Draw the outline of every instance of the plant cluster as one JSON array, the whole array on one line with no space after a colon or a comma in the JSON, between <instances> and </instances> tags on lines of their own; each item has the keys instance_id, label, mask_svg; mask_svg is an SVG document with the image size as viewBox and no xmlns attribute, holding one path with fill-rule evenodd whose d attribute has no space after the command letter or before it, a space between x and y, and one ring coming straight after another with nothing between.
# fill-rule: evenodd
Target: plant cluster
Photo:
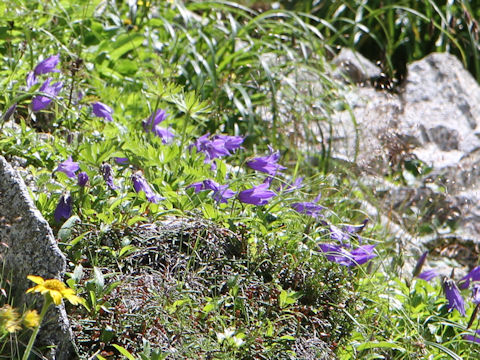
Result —
<instances>
[{"instance_id":1,"label":"plant cluster","mask_svg":"<svg viewBox=\"0 0 480 360\"><path fill-rule=\"evenodd\" d=\"M279 9L260 13L238 4L223 2L70 1L62 0L51 2L15 0L15 7L0 6L7 24L0 26L0 45L5 61L0 64L2 95L0 153L19 165L38 208L50 223L69 262L67 285L32 277L37 286L30 290L47 294L55 305L63 298L79 303L74 291L85 298L85 308L71 309L70 315L82 357L104 359L123 357L130 359L243 358L358 358L465 357L476 352L475 335L464 322L474 309L466 308L464 317L452 309L462 309L459 291L451 280L445 282L446 298L441 293L441 286L396 276L398 256L381 236L381 226L368 224L360 207L361 194L352 191L351 178L330 172L328 135L334 125L328 121L332 106L340 105L334 81L327 75L325 59L329 52L325 34L335 43L334 28L314 16ZM300 124L308 128L314 121L320 128L320 167L311 166L306 153L292 147L287 135ZM301 76L300 67L320 83L320 91L308 93L291 84L290 75ZM3 328L16 331L20 320L2 297L6 318ZM368 18L378 21L386 14L397 14L398 7L389 4L382 13L372 12ZM292 96L293 102L280 103L281 96ZM289 117L281 117L288 107Z\"/></svg>"}]
</instances>

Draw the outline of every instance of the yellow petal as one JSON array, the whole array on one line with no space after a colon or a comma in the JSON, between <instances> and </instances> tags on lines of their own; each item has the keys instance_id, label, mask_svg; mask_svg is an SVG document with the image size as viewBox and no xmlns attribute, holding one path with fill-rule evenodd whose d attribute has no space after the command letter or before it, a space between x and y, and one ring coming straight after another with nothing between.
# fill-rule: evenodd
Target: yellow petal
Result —
<instances>
[{"instance_id":1,"label":"yellow petal","mask_svg":"<svg viewBox=\"0 0 480 360\"><path fill-rule=\"evenodd\" d=\"M42 277L33 275L28 275L27 278L28 279L37 284L43 284L45 281Z\"/></svg>"},{"instance_id":2,"label":"yellow petal","mask_svg":"<svg viewBox=\"0 0 480 360\"><path fill-rule=\"evenodd\" d=\"M60 305L62 300L62 294L60 292L56 291L49 291L49 294L53 300L55 304L56 305Z\"/></svg>"}]
</instances>

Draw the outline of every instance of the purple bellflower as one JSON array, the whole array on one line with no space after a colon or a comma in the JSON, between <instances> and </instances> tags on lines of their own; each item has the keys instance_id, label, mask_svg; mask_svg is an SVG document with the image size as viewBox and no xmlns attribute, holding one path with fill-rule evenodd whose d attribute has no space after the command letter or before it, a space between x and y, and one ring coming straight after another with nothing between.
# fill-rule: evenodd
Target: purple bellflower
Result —
<instances>
[{"instance_id":1,"label":"purple bellflower","mask_svg":"<svg viewBox=\"0 0 480 360\"><path fill-rule=\"evenodd\" d=\"M223 141L225 149L227 149L230 153L234 152L241 147L242 142L243 144L244 138L240 136L220 135L221 134L213 136L213 140L216 141L214 140L219 140Z\"/></svg>"},{"instance_id":2,"label":"purple bellflower","mask_svg":"<svg viewBox=\"0 0 480 360\"><path fill-rule=\"evenodd\" d=\"M448 305L447 305L449 312L456 308L462 316L465 316L465 306L464 301L456 284L454 280L448 278L444 278L443 283L443 288L445 296L448 301Z\"/></svg>"},{"instance_id":3,"label":"purple bellflower","mask_svg":"<svg viewBox=\"0 0 480 360\"><path fill-rule=\"evenodd\" d=\"M28 73L26 78L27 90L31 88L31 87L37 83L37 79L33 71L32 71Z\"/></svg>"},{"instance_id":4,"label":"purple bellflower","mask_svg":"<svg viewBox=\"0 0 480 360\"><path fill-rule=\"evenodd\" d=\"M220 185L212 180L208 179L201 182L197 182L186 187L189 188L194 188L195 193L206 190L213 190L213 197L217 202L222 203L227 203L229 199L233 197L236 193L228 188L228 185Z\"/></svg>"},{"instance_id":5,"label":"purple bellflower","mask_svg":"<svg viewBox=\"0 0 480 360\"><path fill-rule=\"evenodd\" d=\"M440 275L435 269L432 269L424 271L417 275L417 277L426 281L429 281Z\"/></svg>"},{"instance_id":6,"label":"purple bellflower","mask_svg":"<svg viewBox=\"0 0 480 360\"><path fill-rule=\"evenodd\" d=\"M60 72L60 70L55 68L59 62L60 58L58 54L50 57L38 63L34 70L27 74L26 83L28 89L37 83L38 79L37 78L38 75L44 74L52 72Z\"/></svg>"},{"instance_id":7,"label":"purple bellflower","mask_svg":"<svg viewBox=\"0 0 480 360\"><path fill-rule=\"evenodd\" d=\"M197 141L192 145L195 146L198 152L202 152L206 155L205 162L209 162L216 158L220 158L224 156L230 155L229 151L225 146L225 142L220 139L210 140L209 138L210 134L208 133L195 140Z\"/></svg>"},{"instance_id":8,"label":"purple bellflower","mask_svg":"<svg viewBox=\"0 0 480 360\"><path fill-rule=\"evenodd\" d=\"M479 305L480 303L480 283L476 282L475 282L472 288L472 292L473 302L474 303L477 305Z\"/></svg>"},{"instance_id":9,"label":"purple bellflower","mask_svg":"<svg viewBox=\"0 0 480 360\"><path fill-rule=\"evenodd\" d=\"M471 281L480 281L480 266L478 266L473 269L459 281L459 288L461 289L465 289L469 287Z\"/></svg>"},{"instance_id":10,"label":"purple bellflower","mask_svg":"<svg viewBox=\"0 0 480 360\"><path fill-rule=\"evenodd\" d=\"M111 190L116 190L118 187L114 184L113 175L113 170L110 164L106 163L103 163L100 168L103 178Z\"/></svg>"},{"instance_id":11,"label":"purple bellflower","mask_svg":"<svg viewBox=\"0 0 480 360\"><path fill-rule=\"evenodd\" d=\"M107 105L100 102L97 102L92 104L92 109L95 116L103 118L110 122L113 121L113 109Z\"/></svg>"},{"instance_id":12,"label":"purple bellflower","mask_svg":"<svg viewBox=\"0 0 480 360\"><path fill-rule=\"evenodd\" d=\"M276 195L272 190L268 190L269 184L267 183L263 183L253 188L241 191L238 195L239 200L244 203L256 205L264 205L268 203L268 201Z\"/></svg>"},{"instance_id":13,"label":"purple bellflower","mask_svg":"<svg viewBox=\"0 0 480 360\"><path fill-rule=\"evenodd\" d=\"M73 162L71 156L69 156L68 159L63 162L59 164L56 170L64 173L70 178L74 178L76 177L75 172L79 170L79 165L77 162Z\"/></svg>"},{"instance_id":14,"label":"purple bellflower","mask_svg":"<svg viewBox=\"0 0 480 360\"><path fill-rule=\"evenodd\" d=\"M353 251L349 252L341 245L328 244L320 244L319 246L321 251L325 253L328 260L338 263L338 264L350 267L364 264L368 261L377 256L374 252L375 245L362 245Z\"/></svg>"},{"instance_id":15,"label":"purple bellflower","mask_svg":"<svg viewBox=\"0 0 480 360\"><path fill-rule=\"evenodd\" d=\"M147 199L149 201L156 204L157 203L161 200L164 200L164 198L159 196L153 192L153 191L148 183L141 174L142 173L137 172L131 176L131 180L132 180L135 191L138 193L143 191L144 192Z\"/></svg>"},{"instance_id":16,"label":"purple bellflower","mask_svg":"<svg viewBox=\"0 0 480 360\"><path fill-rule=\"evenodd\" d=\"M143 127L146 132L153 132L157 136L161 138L164 144L168 143L175 136L169 129L160 127L159 124L165 120L167 115L163 109L159 109L146 120L142 122Z\"/></svg>"},{"instance_id":17,"label":"purple bellflower","mask_svg":"<svg viewBox=\"0 0 480 360\"><path fill-rule=\"evenodd\" d=\"M60 60L60 56L58 54L50 57L38 63L34 70L34 75L36 76L52 72L60 72L60 70L56 68Z\"/></svg>"},{"instance_id":18,"label":"purple bellflower","mask_svg":"<svg viewBox=\"0 0 480 360\"><path fill-rule=\"evenodd\" d=\"M39 111L47 107L51 102L53 97L57 96L61 90L63 86L63 82L57 82L54 84L50 85L52 78L48 78L42 85L39 89L39 91L44 93L49 96L42 95L38 95L33 98L32 103L32 111Z\"/></svg>"},{"instance_id":19,"label":"purple bellflower","mask_svg":"<svg viewBox=\"0 0 480 360\"><path fill-rule=\"evenodd\" d=\"M78 184L81 187L85 187L89 179L88 174L85 172L81 172L77 174Z\"/></svg>"},{"instance_id":20,"label":"purple bellflower","mask_svg":"<svg viewBox=\"0 0 480 360\"><path fill-rule=\"evenodd\" d=\"M318 205L314 202L297 202L299 203L295 203L291 204L291 207L299 213L311 216L315 218L322 215L319 213L325 208L319 205Z\"/></svg>"},{"instance_id":21,"label":"purple bellflower","mask_svg":"<svg viewBox=\"0 0 480 360\"><path fill-rule=\"evenodd\" d=\"M66 219L70 218L72 210L72 199L69 193L61 196L54 212L54 219L59 223L62 219Z\"/></svg>"},{"instance_id":22,"label":"purple bellflower","mask_svg":"<svg viewBox=\"0 0 480 360\"><path fill-rule=\"evenodd\" d=\"M280 151L274 152L272 148L269 145L270 153L268 156L258 157L251 160L247 162L247 166L255 170L263 172L273 176L277 173L287 168L282 166L277 163L280 157Z\"/></svg>"}]
</instances>

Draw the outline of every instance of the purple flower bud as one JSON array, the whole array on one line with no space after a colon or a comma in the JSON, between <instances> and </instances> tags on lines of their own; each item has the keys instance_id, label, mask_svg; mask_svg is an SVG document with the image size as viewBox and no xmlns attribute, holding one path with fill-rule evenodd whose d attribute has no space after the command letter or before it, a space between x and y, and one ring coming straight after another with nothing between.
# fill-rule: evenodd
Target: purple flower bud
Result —
<instances>
[{"instance_id":1,"label":"purple flower bud","mask_svg":"<svg viewBox=\"0 0 480 360\"><path fill-rule=\"evenodd\" d=\"M7 110L4 114L3 116L3 120L4 122L8 121L15 111L17 106L17 104L15 103L9 108Z\"/></svg>"},{"instance_id":2,"label":"purple flower bud","mask_svg":"<svg viewBox=\"0 0 480 360\"><path fill-rule=\"evenodd\" d=\"M135 191L138 193L142 191L145 193L147 200L153 203L158 203L158 201L166 199L164 198L159 196L154 193L150 186L140 173L137 172L131 176L131 180L132 180Z\"/></svg>"},{"instance_id":3,"label":"purple flower bud","mask_svg":"<svg viewBox=\"0 0 480 360\"><path fill-rule=\"evenodd\" d=\"M72 199L69 193L61 196L58 203L54 213L54 219L59 223L62 219L66 219L70 218L72 210Z\"/></svg>"},{"instance_id":4,"label":"purple flower bud","mask_svg":"<svg viewBox=\"0 0 480 360\"><path fill-rule=\"evenodd\" d=\"M276 195L273 191L269 190L268 189L269 184L261 184L255 187L242 191L238 195L238 197L241 202L256 205L264 205L268 203L268 201Z\"/></svg>"},{"instance_id":5,"label":"purple flower bud","mask_svg":"<svg viewBox=\"0 0 480 360\"><path fill-rule=\"evenodd\" d=\"M115 157L114 159L115 163L119 164L120 165L124 165L128 164L129 160L128 158L124 157Z\"/></svg>"},{"instance_id":6,"label":"purple flower bud","mask_svg":"<svg viewBox=\"0 0 480 360\"><path fill-rule=\"evenodd\" d=\"M159 124L165 120L167 116L166 112L160 108L146 120L142 122L143 127L146 132L153 132L157 136L161 138L164 144L168 143L175 136L172 132L165 128L160 127Z\"/></svg>"},{"instance_id":7,"label":"purple flower bud","mask_svg":"<svg viewBox=\"0 0 480 360\"><path fill-rule=\"evenodd\" d=\"M73 162L71 156L69 156L68 159L61 163L59 165L56 170L65 173L68 177L73 178L75 178L75 172L79 170L79 165L77 162Z\"/></svg>"},{"instance_id":8,"label":"purple flower bud","mask_svg":"<svg viewBox=\"0 0 480 360\"><path fill-rule=\"evenodd\" d=\"M33 71L32 71L27 74L26 82L27 86L27 90L31 88L31 87L37 83L37 79Z\"/></svg>"},{"instance_id":9,"label":"purple flower bud","mask_svg":"<svg viewBox=\"0 0 480 360\"><path fill-rule=\"evenodd\" d=\"M475 331L475 335L463 335L463 339L477 343L480 343L480 329L479 329Z\"/></svg>"},{"instance_id":10,"label":"purple flower bud","mask_svg":"<svg viewBox=\"0 0 480 360\"><path fill-rule=\"evenodd\" d=\"M448 301L448 305L447 305L449 312L456 308L462 316L465 316L465 306L464 301L456 284L454 280L447 278L443 279L443 288L445 296Z\"/></svg>"},{"instance_id":11,"label":"purple flower bud","mask_svg":"<svg viewBox=\"0 0 480 360\"><path fill-rule=\"evenodd\" d=\"M37 76L41 74L43 74L51 72L57 72L61 71L55 68L58 64L61 57L57 54L50 57L42 61L35 67L34 71L34 75Z\"/></svg>"},{"instance_id":12,"label":"purple flower bud","mask_svg":"<svg viewBox=\"0 0 480 360\"><path fill-rule=\"evenodd\" d=\"M33 98L32 103L32 111L39 111L47 107L51 102L53 97L57 96L61 90L63 86L63 82L57 82L54 84L50 85L52 78L48 78L42 85L38 91L45 93L49 96L42 95L38 95Z\"/></svg>"},{"instance_id":13,"label":"purple flower bud","mask_svg":"<svg viewBox=\"0 0 480 360\"><path fill-rule=\"evenodd\" d=\"M417 262L415 267L413 271L413 277L415 277L419 275L424 264L426 260L427 254L428 256L428 251L425 251L420 257ZM429 281L428 279L427 281Z\"/></svg>"},{"instance_id":14,"label":"purple flower bud","mask_svg":"<svg viewBox=\"0 0 480 360\"><path fill-rule=\"evenodd\" d=\"M247 166L255 170L263 172L273 176L278 172L282 170L287 169L277 163L280 157L280 151L274 152L270 146L270 155L262 157L258 157L251 160L247 162Z\"/></svg>"},{"instance_id":15,"label":"purple flower bud","mask_svg":"<svg viewBox=\"0 0 480 360\"><path fill-rule=\"evenodd\" d=\"M104 118L108 121L113 121L113 116L112 118L113 113L113 109L105 104L104 104L100 102L97 102L92 104L92 109L95 116L99 117Z\"/></svg>"},{"instance_id":16,"label":"purple flower bud","mask_svg":"<svg viewBox=\"0 0 480 360\"><path fill-rule=\"evenodd\" d=\"M88 174L85 172L81 172L77 174L78 184L81 187L87 186L86 185L89 179Z\"/></svg>"},{"instance_id":17,"label":"purple flower bud","mask_svg":"<svg viewBox=\"0 0 480 360\"><path fill-rule=\"evenodd\" d=\"M417 277L426 281L429 281L440 275L435 269L429 269L431 270L427 270L417 275Z\"/></svg>"},{"instance_id":18,"label":"purple flower bud","mask_svg":"<svg viewBox=\"0 0 480 360\"><path fill-rule=\"evenodd\" d=\"M315 218L319 216L320 216L320 212L325 208L313 202L298 202L300 203L295 203L291 204L291 207L295 210L301 214L305 214L311 216Z\"/></svg>"},{"instance_id":19,"label":"purple flower bud","mask_svg":"<svg viewBox=\"0 0 480 360\"><path fill-rule=\"evenodd\" d=\"M101 166L100 170L102 174L103 178L111 190L115 190L119 187L115 186L113 179L113 171L111 166L107 163L103 163Z\"/></svg>"},{"instance_id":20,"label":"purple flower bud","mask_svg":"<svg viewBox=\"0 0 480 360\"><path fill-rule=\"evenodd\" d=\"M463 290L469 287L470 281L480 281L480 266L478 266L473 269L465 276L459 281L459 288Z\"/></svg>"}]
</instances>

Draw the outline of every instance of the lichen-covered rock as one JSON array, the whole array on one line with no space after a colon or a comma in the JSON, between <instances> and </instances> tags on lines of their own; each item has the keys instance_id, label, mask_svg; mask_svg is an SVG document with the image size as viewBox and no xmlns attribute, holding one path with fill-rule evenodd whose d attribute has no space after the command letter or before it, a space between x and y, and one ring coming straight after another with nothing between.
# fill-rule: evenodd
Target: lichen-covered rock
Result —
<instances>
[{"instance_id":1,"label":"lichen-covered rock","mask_svg":"<svg viewBox=\"0 0 480 360\"><path fill-rule=\"evenodd\" d=\"M37 275L46 279L55 278L62 278L65 270L66 260L56 244L51 228L35 206L22 179L4 158L0 156L0 237L2 245L0 247L0 257L2 261L3 279L11 284L11 294L17 307L23 305L40 307L41 297L34 295L26 295L25 291L34 284L27 280L27 275ZM67 360L76 358L68 322L63 305L50 309L44 321L37 342L37 346L54 346L44 355L51 359L63 359Z\"/></svg>"}]
</instances>

